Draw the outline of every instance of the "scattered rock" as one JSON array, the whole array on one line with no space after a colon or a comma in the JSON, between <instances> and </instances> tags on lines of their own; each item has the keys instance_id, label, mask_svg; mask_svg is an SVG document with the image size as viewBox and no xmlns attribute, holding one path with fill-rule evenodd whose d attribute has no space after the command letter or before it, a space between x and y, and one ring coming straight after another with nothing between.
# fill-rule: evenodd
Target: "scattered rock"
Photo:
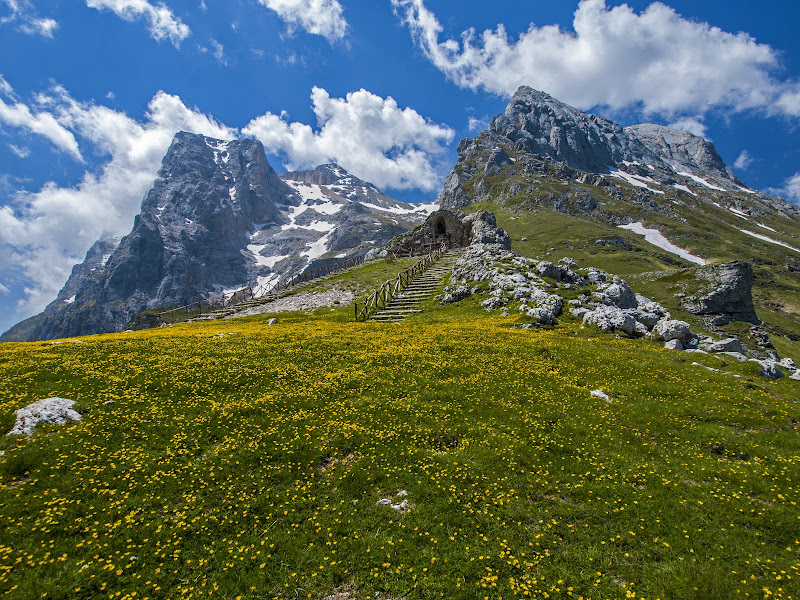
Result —
<instances>
[{"instance_id":1,"label":"scattered rock","mask_svg":"<svg viewBox=\"0 0 800 600\"><path fill-rule=\"evenodd\" d=\"M487 311L492 311L497 310L503 307L504 303L502 299L496 297L492 297L485 300L481 303L482 308Z\"/></svg>"},{"instance_id":2,"label":"scattered rock","mask_svg":"<svg viewBox=\"0 0 800 600\"><path fill-rule=\"evenodd\" d=\"M278 319L276 318L271 318L267 321L267 325L274 325L278 324Z\"/></svg>"},{"instance_id":3,"label":"scattered rock","mask_svg":"<svg viewBox=\"0 0 800 600\"><path fill-rule=\"evenodd\" d=\"M604 400L609 403L611 403L612 402L609 396L604 392L601 389L598 389L591 391L590 394L593 397L597 397Z\"/></svg>"},{"instance_id":4,"label":"scattered rock","mask_svg":"<svg viewBox=\"0 0 800 600\"><path fill-rule=\"evenodd\" d=\"M727 338L722 340L708 344L703 344L702 347L709 352L726 353L744 353L744 348L737 338Z\"/></svg>"},{"instance_id":5,"label":"scattered rock","mask_svg":"<svg viewBox=\"0 0 800 600\"><path fill-rule=\"evenodd\" d=\"M559 260L559 265L571 270L578 270L578 264L576 260L569 257L565 257Z\"/></svg>"},{"instance_id":6,"label":"scattered rock","mask_svg":"<svg viewBox=\"0 0 800 600\"><path fill-rule=\"evenodd\" d=\"M365 262L367 262L378 259L387 257L389 254L387 250L382 248L372 248L365 256Z\"/></svg>"},{"instance_id":7,"label":"scattered rock","mask_svg":"<svg viewBox=\"0 0 800 600\"><path fill-rule=\"evenodd\" d=\"M257 314L272 313L290 311L306 311L326 307L349 304L355 300L355 294L350 290L342 290L334 288L319 293L303 292L294 294L235 313L228 318L240 317Z\"/></svg>"},{"instance_id":8,"label":"scattered rock","mask_svg":"<svg viewBox=\"0 0 800 600\"><path fill-rule=\"evenodd\" d=\"M664 344L665 349L674 350L683 350L684 346L679 339L672 339L668 341Z\"/></svg>"},{"instance_id":9,"label":"scattered rock","mask_svg":"<svg viewBox=\"0 0 800 600\"><path fill-rule=\"evenodd\" d=\"M471 296L472 294L470 289L465 286L459 286L454 290L450 292L445 294L440 304L444 305L461 301Z\"/></svg>"},{"instance_id":10,"label":"scattered rock","mask_svg":"<svg viewBox=\"0 0 800 600\"><path fill-rule=\"evenodd\" d=\"M583 318L584 323L588 325L594 325L605 331L620 331L628 335L633 335L636 331L636 323L635 319L618 308L613 306L601 306L590 312L586 313Z\"/></svg>"},{"instance_id":11,"label":"scattered rock","mask_svg":"<svg viewBox=\"0 0 800 600\"><path fill-rule=\"evenodd\" d=\"M746 355L742 353L736 352L723 352L720 354L723 354L735 359L740 362L746 362L748 359Z\"/></svg>"},{"instance_id":12,"label":"scattered rock","mask_svg":"<svg viewBox=\"0 0 800 600\"><path fill-rule=\"evenodd\" d=\"M24 408L15 411L16 419L15 425L6 435L23 435L32 436L37 424L51 424L62 425L69 421L80 420L82 416L71 408L75 403L74 401L57 397L51 397L33 403Z\"/></svg>"},{"instance_id":13,"label":"scattered rock","mask_svg":"<svg viewBox=\"0 0 800 600\"><path fill-rule=\"evenodd\" d=\"M644 326L647 331L652 330L663 316L656 312L651 312L639 309L632 309L629 313L636 321Z\"/></svg>"},{"instance_id":14,"label":"scattered rock","mask_svg":"<svg viewBox=\"0 0 800 600\"><path fill-rule=\"evenodd\" d=\"M527 315L536 319L539 324L544 325L554 325L556 322L556 318L554 314L549 310L544 308L535 308L528 310Z\"/></svg>"},{"instance_id":15,"label":"scattered rock","mask_svg":"<svg viewBox=\"0 0 800 600\"><path fill-rule=\"evenodd\" d=\"M784 375L778 366L777 362L770 360L762 360L750 359L754 362L758 363L762 368L759 375L769 380L776 380L782 378Z\"/></svg>"},{"instance_id":16,"label":"scattered rock","mask_svg":"<svg viewBox=\"0 0 800 600\"><path fill-rule=\"evenodd\" d=\"M400 491L390 498L383 498L379 499L376 503L378 505L387 506L396 511L400 512L404 512L408 509L409 505L407 497L408 493L404 490L400 490ZM393 503L393 499L398 497L403 498L403 500L397 504Z\"/></svg>"},{"instance_id":17,"label":"scattered rock","mask_svg":"<svg viewBox=\"0 0 800 600\"><path fill-rule=\"evenodd\" d=\"M608 303L610 303L619 308L627 309L630 308L636 308L638 304L636 297L633 291L623 279L615 278L613 283L601 289L603 299Z\"/></svg>"},{"instance_id":18,"label":"scattered rock","mask_svg":"<svg viewBox=\"0 0 800 600\"><path fill-rule=\"evenodd\" d=\"M581 307L579 308L574 308L570 310L571 314L582 321L587 313L592 312L587 308Z\"/></svg>"},{"instance_id":19,"label":"scattered rock","mask_svg":"<svg viewBox=\"0 0 800 600\"><path fill-rule=\"evenodd\" d=\"M653 330L658 337L666 342L674 340L679 340L683 344L688 341L692 335L689 324L683 321L675 320L664 318L657 323Z\"/></svg>"}]
</instances>

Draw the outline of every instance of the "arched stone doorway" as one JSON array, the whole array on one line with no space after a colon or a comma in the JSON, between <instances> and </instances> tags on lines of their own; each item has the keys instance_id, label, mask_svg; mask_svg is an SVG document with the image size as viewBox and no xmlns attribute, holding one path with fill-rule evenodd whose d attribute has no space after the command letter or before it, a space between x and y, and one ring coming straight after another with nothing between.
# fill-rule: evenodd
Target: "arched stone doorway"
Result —
<instances>
[{"instance_id":1,"label":"arched stone doorway","mask_svg":"<svg viewBox=\"0 0 800 600\"><path fill-rule=\"evenodd\" d=\"M446 221L443 215L437 215L437 216L433 224L433 234L438 237L439 236L445 236L447 233Z\"/></svg>"}]
</instances>

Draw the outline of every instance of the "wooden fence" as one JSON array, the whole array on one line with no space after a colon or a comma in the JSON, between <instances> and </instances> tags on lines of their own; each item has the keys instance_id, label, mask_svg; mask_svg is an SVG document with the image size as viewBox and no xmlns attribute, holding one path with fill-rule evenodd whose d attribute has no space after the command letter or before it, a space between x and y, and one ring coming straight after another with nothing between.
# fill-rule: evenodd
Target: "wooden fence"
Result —
<instances>
[{"instance_id":1,"label":"wooden fence","mask_svg":"<svg viewBox=\"0 0 800 600\"><path fill-rule=\"evenodd\" d=\"M366 320L369 316L385 306L405 289L412 280L440 258L447 251L444 244L437 249L423 257L418 263L402 272L393 280L388 280L376 291L371 294L362 302L356 302L354 306L355 321Z\"/></svg>"}]
</instances>

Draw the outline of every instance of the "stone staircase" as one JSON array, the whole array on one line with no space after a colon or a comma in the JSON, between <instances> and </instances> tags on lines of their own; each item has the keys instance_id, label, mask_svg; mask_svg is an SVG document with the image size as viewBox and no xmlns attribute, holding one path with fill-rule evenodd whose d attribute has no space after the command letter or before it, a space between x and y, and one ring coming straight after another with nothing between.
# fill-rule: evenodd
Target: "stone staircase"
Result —
<instances>
[{"instance_id":1,"label":"stone staircase","mask_svg":"<svg viewBox=\"0 0 800 600\"><path fill-rule=\"evenodd\" d=\"M446 252L440 259L411 281L405 289L391 300L387 305L372 315L367 321L374 322L399 322L411 315L421 313L422 309L418 307L425 301L430 299L435 290L439 288L451 272L453 266L463 253L465 249L455 249Z\"/></svg>"}]
</instances>

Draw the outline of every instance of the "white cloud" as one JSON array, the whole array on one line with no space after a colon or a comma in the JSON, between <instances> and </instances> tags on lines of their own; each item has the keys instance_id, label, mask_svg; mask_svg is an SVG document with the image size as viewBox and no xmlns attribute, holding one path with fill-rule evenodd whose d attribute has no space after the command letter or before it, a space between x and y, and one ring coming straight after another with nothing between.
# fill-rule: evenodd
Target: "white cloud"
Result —
<instances>
[{"instance_id":1,"label":"white cloud","mask_svg":"<svg viewBox=\"0 0 800 600\"><path fill-rule=\"evenodd\" d=\"M708 141L713 141L706 136L707 131L707 127L703 122L703 117L683 117L669 124L669 127L690 133L696 136L704 138Z\"/></svg>"},{"instance_id":2,"label":"white cloud","mask_svg":"<svg viewBox=\"0 0 800 600\"><path fill-rule=\"evenodd\" d=\"M27 158L30 154L30 149L27 147L22 146L22 147L13 144L9 144L8 147L14 154L20 158Z\"/></svg>"},{"instance_id":3,"label":"white cloud","mask_svg":"<svg viewBox=\"0 0 800 600\"><path fill-rule=\"evenodd\" d=\"M4 78L1 74L0 77L0 94L7 97L11 99L16 99L16 96L12 87Z\"/></svg>"},{"instance_id":4,"label":"white cloud","mask_svg":"<svg viewBox=\"0 0 800 600\"><path fill-rule=\"evenodd\" d=\"M776 51L744 33L732 34L710 25L686 19L664 4L656 1L640 14L624 4L608 9L604 0L581 0L574 16L573 31L565 31L554 25L539 27L532 24L517 40L510 40L502 24L479 35L472 29L464 32L460 41L454 39L438 40L443 28L422 0L391 0L395 10L410 28L428 59L457 85L475 90L479 88L505 96L512 94L520 85L528 85L547 92L563 101L582 108L605 106L613 109L634 108L670 116L688 112L696 114L720 107L736 110L755 108L795 115L800 114L800 86L776 80L771 74L780 67Z\"/></svg>"},{"instance_id":5,"label":"white cloud","mask_svg":"<svg viewBox=\"0 0 800 600\"><path fill-rule=\"evenodd\" d=\"M58 23L53 18L34 18L20 25L20 30L26 33L33 35L37 34L45 37L52 38L54 33L59 27Z\"/></svg>"},{"instance_id":6,"label":"white cloud","mask_svg":"<svg viewBox=\"0 0 800 600\"><path fill-rule=\"evenodd\" d=\"M17 23L17 29L22 32L31 35L41 35L45 37L52 38L54 33L59 27L58 23L52 18L45 18L39 17L35 7L27 0L0 0L4 4L8 7L9 13L7 16L0 18L0 25L11 23Z\"/></svg>"},{"instance_id":7,"label":"white cloud","mask_svg":"<svg viewBox=\"0 0 800 600\"><path fill-rule=\"evenodd\" d=\"M735 168L742 171L746 171L750 167L754 160L753 158L747 150L743 150L739 156L736 160L734 164Z\"/></svg>"},{"instance_id":8,"label":"white cloud","mask_svg":"<svg viewBox=\"0 0 800 600\"><path fill-rule=\"evenodd\" d=\"M213 49L212 53L216 60L223 65L227 65L227 59L226 61L224 46L212 37L210 41Z\"/></svg>"},{"instance_id":9,"label":"white cloud","mask_svg":"<svg viewBox=\"0 0 800 600\"><path fill-rule=\"evenodd\" d=\"M800 83L795 83L783 91L777 100L776 104L779 109L779 112L795 117L800 116Z\"/></svg>"},{"instance_id":10,"label":"white cloud","mask_svg":"<svg viewBox=\"0 0 800 600\"><path fill-rule=\"evenodd\" d=\"M49 182L38 191L17 193L14 206L0 206L0 270L25 283L25 297L19 305L19 318L39 312L56 294L66 280L73 265L81 260L89 247L102 235L122 235L128 232L144 196L155 180L162 159L176 132L180 130L192 131L223 139L232 139L237 132L220 124L196 109L187 107L179 97L159 92L151 99L144 120L138 121L108 107L75 101L63 88L57 88L44 98L50 111L47 116L110 159L98 172L86 172L74 187L61 187Z\"/></svg>"},{"instance_id":11,"label":"white cloud","mask_svg":"<svg viewBox=\"0 0 800 600\"><path fill-rule=\"evenodd\" d=\"M345 37L348 25L343 16L343 9L337 0L257 0L260 4L273 11L285 22L291 31L295 28L300 27L309 33L322 36L332 43Z\"/></svg>"},{"instance_id":12,"label":"white cloud","mask_svg":"<svg viewBox=\"0 0 800 600\"><path fill-rule=\"evenodd\" d=\"M289 123L285 115L278 116L269 112L251 121L242 131L246 135L258 138L270 152L286 155L288 169L310 168L322 163L336 162L350 172L381 187L432 191L441 183L442 173L438 160L455 134L449 127L428 121L411 108L401 109L395 100L390 97L384 99L363 89L347 94L346 98L331 98L326 90L315 87L311 96L318 123L318 130L299 122Z\"/></svg>"},{"instance_id":13,"label":"white cloud","mask_svg":"<svg viewBox=\"0 0 800 600\"><path fill-rule=\"evenodd\" d=\"M210 37L210 44L211 48L202 45L198 45L198 49L201 53L210 54L223 66L228 66L227 58L226 58L224 46L215 39Z\"/></svg>"},{"instance_id":14,"label":"white cloud","mask_svg":"<svg viewBox=\"0 0 800 600\"><path fill-rule=\"evenodd\" d=\"M470 116L468 122L468 128L470 132L478 132L487 129L490 123L490 122L487 116L485 116L479 119L472 116Z\"/></svg>"},{"instance_id":15,"label":"white cloud","mask_svg":"<svg viewBox=\"0 0 800 600\"><path fill-rule=\"evenodd\" d=\"M777 195L782 197L793 204L800 205L800 172L796 173L785 181L782 187L776 188L767 188L766 193Z\"/></svg>"},{"instance_id":16,"label":"white cloud","mask_svg":"<svg viewBox=\"0 0 800 600\"><path fill-rule=\"evenodd\" d=\"M0 98L0 124L24 129L49 139L56 147L72 156L77 160L82 160L77 141L72 133L59 123L53 115L45 111L34 112L26 105L20 102L8 104Z\"/></svg>"},{"instance_id":17,"label":"white cloud","mask_svg":"<svg viewBox=\"0 0 800 600\"><path fill-rule=\"evenodd\" d=\"M146 0L86 0L87 6L99 10L110 10L122 19L132 22L138 20L146 21L148 30L153 38L159 41L166 38L177 48L183 40L191 34L190 28L186 25L163 3L154 5Z\"/></svg>"}]
</instances>

